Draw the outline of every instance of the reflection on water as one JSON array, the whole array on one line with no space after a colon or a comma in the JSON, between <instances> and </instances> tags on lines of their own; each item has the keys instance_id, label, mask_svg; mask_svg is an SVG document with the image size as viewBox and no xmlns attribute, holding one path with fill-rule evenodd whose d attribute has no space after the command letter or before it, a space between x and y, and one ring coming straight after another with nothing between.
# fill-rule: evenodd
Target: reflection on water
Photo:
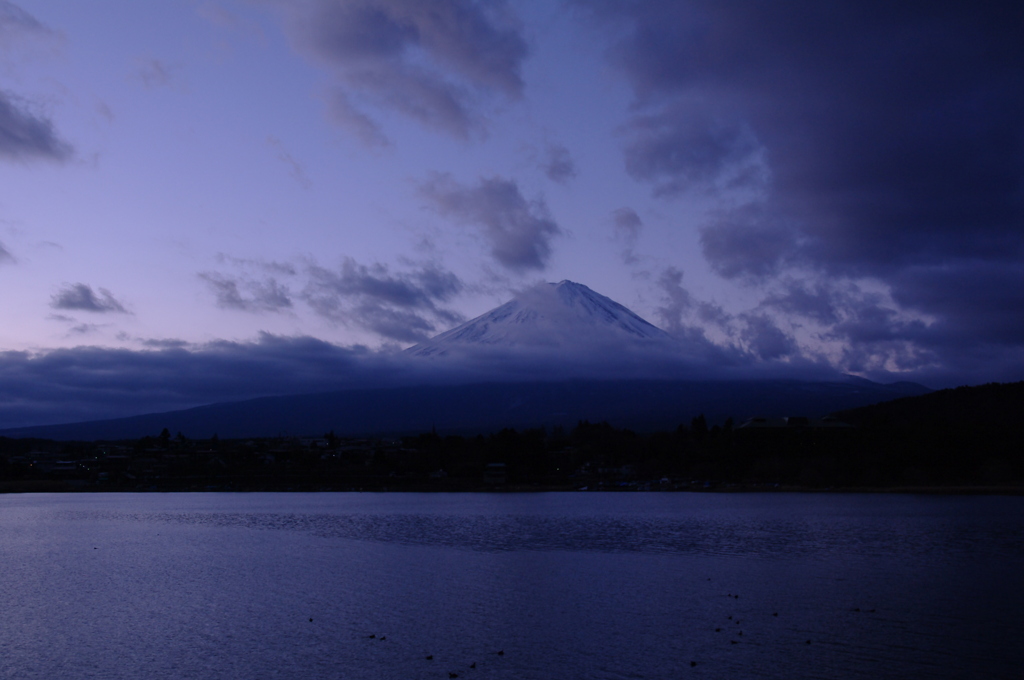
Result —
<instances>
[{"instance_id":1,"label":"reflection on water","mask_svg":"<svg viewBox=\"0 0 1024 680\"><path fill-rule=\"evenodd\" d=\"M307 678L463 678L858 677L1020 677L1024 558L1024 499L999 497L933 497L862 495L567 494L190 494L32 495L0 497L0 678L86 677Z\"/></svg>"}]
</instances>

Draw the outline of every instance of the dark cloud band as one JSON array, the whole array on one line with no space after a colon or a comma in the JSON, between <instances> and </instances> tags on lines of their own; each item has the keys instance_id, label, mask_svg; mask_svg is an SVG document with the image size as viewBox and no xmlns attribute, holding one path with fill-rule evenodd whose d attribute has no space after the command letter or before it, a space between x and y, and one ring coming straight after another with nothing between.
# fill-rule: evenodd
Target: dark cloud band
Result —
<instances>
[{"instance_id":1,"label":"dark cloud band","mask_svg":"<svg viewBox=\"0 0 1024 680\"><path fill-rule=\"evenodd\" d=\"M1024 350L1020 296L1006 292L1024 290L1024 72L1024 8L1018 3L996 2L719 2L711 0L643 0L636 2L577 2L615 37L609 55L633 87L636 102L626 125L625 168L665 199L695 194L720 199L699 233L704 256L720 276L768 288L765 307L821 324L825 332L847 344L848 369L965 365L965 351L981 365L995 344L1011 354ZM750 341L771 356L787 348L761 342L773 334L759 311L744 316ZM851 281L873 282L888 292L884 306L839 285ZM795 276L805 283L781 292Z\"/></svg>"}]
</instances>

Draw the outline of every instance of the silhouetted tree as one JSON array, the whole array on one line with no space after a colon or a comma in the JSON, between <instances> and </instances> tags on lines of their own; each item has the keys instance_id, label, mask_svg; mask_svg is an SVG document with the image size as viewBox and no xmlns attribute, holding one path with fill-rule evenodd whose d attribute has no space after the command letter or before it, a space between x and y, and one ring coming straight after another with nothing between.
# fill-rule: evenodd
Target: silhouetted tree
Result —
<instances>
[{"instance_id":1,"label":"silhouetted tree","mask_svg":"<svg viewBox=\"0 0 1024 680\"><path fill-rule=\"evenodd\" d=\"M690 430L694 439L698 442L702 442L706 437L708 433L708 425L705 415L702 413L691 420Z\"/></svg>"}]
</instances>

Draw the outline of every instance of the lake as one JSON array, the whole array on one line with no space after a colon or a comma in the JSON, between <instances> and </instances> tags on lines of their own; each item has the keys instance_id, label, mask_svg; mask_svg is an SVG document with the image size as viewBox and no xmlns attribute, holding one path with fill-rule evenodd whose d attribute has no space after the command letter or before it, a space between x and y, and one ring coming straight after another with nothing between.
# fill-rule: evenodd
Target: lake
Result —
<instances>
[{"instance_id":1,"label":"lake","mask_svg":"<svg viewBox=\"0 0 1024 680\"><path fill-rule=\"evenodd\" d=\"M409 678L607 679L678 678L1021 678L1024 653L1024 497L828 494L595 493L474 494L328 493L320 494L33 494L0 496L0 678Z\"/></svg>"}]
</instances>

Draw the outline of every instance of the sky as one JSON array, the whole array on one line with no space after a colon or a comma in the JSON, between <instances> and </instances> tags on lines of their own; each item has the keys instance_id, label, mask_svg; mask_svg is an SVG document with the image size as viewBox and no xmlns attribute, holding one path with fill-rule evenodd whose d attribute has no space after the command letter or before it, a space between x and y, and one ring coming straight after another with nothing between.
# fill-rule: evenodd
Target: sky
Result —
<instances>
[{"instance_id":1,"label":"sky","mask_svg":"<svg viewBox=\"0 0 1024 680\"><path fill-rule=\"evenodd\" d=\"M0 1L0 425L128 412L377 381L402 370L400 350L469 320L541 281L575 280L619 302L673 335L697 341L751 368L817 366L881 381L912 380L934 387L1024 379L1024 20L1021 3L664 1L168 0Z\"/></svg>"}]
</instances>

